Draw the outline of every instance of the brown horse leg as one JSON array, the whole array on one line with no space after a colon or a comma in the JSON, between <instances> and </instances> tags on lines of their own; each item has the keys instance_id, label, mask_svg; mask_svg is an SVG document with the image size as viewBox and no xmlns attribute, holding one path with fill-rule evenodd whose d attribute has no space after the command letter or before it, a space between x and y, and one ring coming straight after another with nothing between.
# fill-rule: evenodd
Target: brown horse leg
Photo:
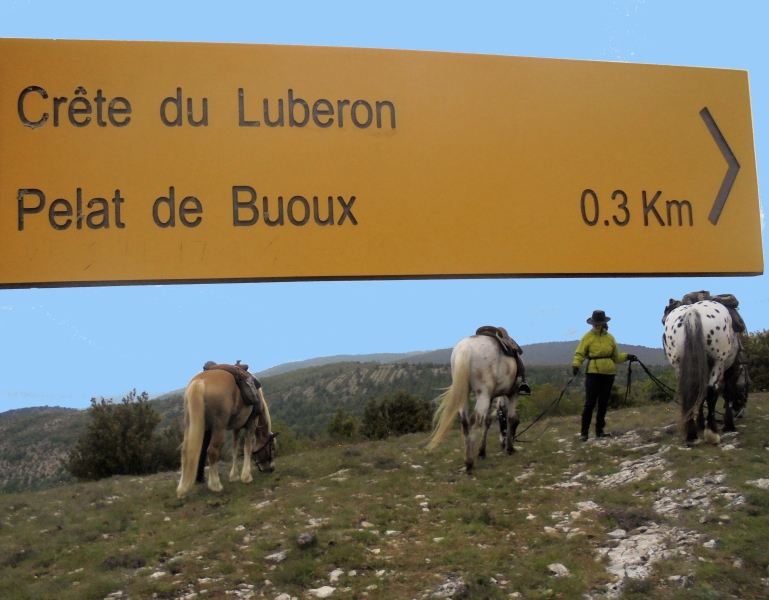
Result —
<instances>
[{"instance_id":1,"label":"brown horse leg","mask_svg":"<svg viewBox=\"0 0 769 600\"><path fill-rule=\"evenodd\" d=\"M732 402L724 395L724 423L723 432L733 432L737 430L734 423L734 416L732 406Z\"/></svg>"},{"instance_id":2,"label":"brown horse leg","mask_svg":"<svg viewBox=\"0 0 769 600\"><path fill-rule=\"evenodd\" d=\"M211 491L220 492L223 488L219 478L218 465L220 449L224 441L225 435L225 429L220 430L214 430L212 433L211 443L208 450L209 473L208 482L208 486Z\"/></svg>"},{"instance_id":3,"label":"brown horse leg","mask_svg":"<svg viewBox=\"0 0 769 600\"><path fill-rule=\"evenodd\" d=\"M207 458L207 454L211 439L211 430L206 430L204 433L203 441L199 458L196 478L195 482L200 484L206 482L205 475L205 467Z\"/></svg>"},{"instance_id":4,"label":"brown horse leg","mask_svg":"<svg viewBox=\"0 0 769 600\"><path fill-rule=\"evenodd\" d=\"M708 411L707 422L707 427L705 430L705 440L710 443L716 445L720 443L720 438L715 418L715 409L718 396L717 388L708 385L707 398L706 397Z\"/></svg>"},{"instance_id":5,"label":"brown horse leg","mask_svg":"<svg viewBox=\"0 0 769 600\"><path fill-rule=\"evenodd\" d=\"M231 469L229 475L229 480L232 482L237 481L239 478L237 469L238 461L239 437L240 429L232 430L232 445L231 443L232 464Z\"/></svg>"}]
</instances>

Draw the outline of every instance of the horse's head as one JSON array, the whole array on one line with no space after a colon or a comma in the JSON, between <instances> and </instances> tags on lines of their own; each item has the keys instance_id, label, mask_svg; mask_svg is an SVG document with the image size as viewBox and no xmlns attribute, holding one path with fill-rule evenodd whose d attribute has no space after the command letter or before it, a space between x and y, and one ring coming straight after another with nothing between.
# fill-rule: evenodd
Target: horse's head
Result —
<instances>
[{"instance_id":1,"label":"horse's head","mask_svg":"<svg viewBox=\"0 0 769 600\"><path fill-rule=\"evenodd\" d=\"M257 440L256 449L252 451L252 457L256 464L258 469L263 472L274 472L274 459L276 452L276 448L275 441L280 433L275 433L269 432L264 440Z\"/></svg>"},{"instance_id":2,"label":"horse's head","mask_svg":"<svg viewBox=\"0 0 769 600\"><path fill-rule=\"evenodd\" d=\"M736 366L737 374L732 401L732 409L735 417L740 418L744 416L746 406L751 382L748 371L748 365L744 362Z\"/></svg>"}]
</instances>

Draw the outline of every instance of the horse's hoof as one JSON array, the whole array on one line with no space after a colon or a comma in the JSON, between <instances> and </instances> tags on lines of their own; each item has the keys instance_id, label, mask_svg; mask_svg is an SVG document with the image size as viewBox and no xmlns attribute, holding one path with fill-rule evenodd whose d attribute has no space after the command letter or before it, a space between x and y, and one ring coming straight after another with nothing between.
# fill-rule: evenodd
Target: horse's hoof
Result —
<instances>
[{"instance_id":1,"label":"horse's hoof","mask_svg":"<svg viewBox=\"0 0 769 600\"><path fill-rule=\"evenodd\" d=\"M708 429L705 432L705 441L714 445L718 445L720 442L720 436L716 433Z\"/></svg>"},{"instance_id":2,"label":"horse's hoof","mask_svg":"<svg viewBox=\"0 0 769 600\"><path fill-rule=\"evenodd\" d=\"M209 485L209 490L215 492L220 492L223 490L223 486L220 484L218 484L218 486Z\"/></svg>"},{"instance_id":3,"label":"horse's hoof","mask_svg":"<svg viewBox=\"0 0 769 600\"><path fill-rule=\"evenodd\" d=\"M465 468L465 472L468 476L472 475L473 467L473 465L466 465Z\"/></svg>"},{"instance_id":4,"label":"horse's hoof","mask_svg":"<svg viewBox=\"0 0 769 600\"><path fill-rule=\"evenodd\" d=\"M685 443L686 446L691 448L696 446L700 444L700 440L698 439L687 439Z\"/></svg>"},{"instance_id":5,"label":"horse's hoof","mask_svg":"<svg viewBox=\"0 0 769 600\"><path fill-rule=\"evenodd\" d=\"M484 450L483 452L479 452L478 457L482 459L485 459L486 457L486 453Z\"/></svg>"},{"instance_id":6,"label":"horse's hoof","mask_svg":"<svg viewBox=\"0 0 769 600\"><path fill-rule=\"evenodd\" d=\"M235 482L239 480L240 479L239 475L235 474L237 475L230 475L229 479L231 483L232 482Z\"/></svg>"},{"instance_id":7,"label":"horse's hoof","mask_svg":"<svg viewBox=\"0 0 769 600\"><path fill-rule=\"evenodd\" d=\"M244 483L249 483L253 481L253 477L249 474L247 477L241 477L241 481Z\"/></svg>"},{"instance_id":8,"label":"horse's hoof","mask_svg":"<svg viewBox=\"0 0 769 600\"><path fill-rule=\"evenodd\" d=\"M508 449L507 452L508 455L513 455L516 451L515 447Z\"/></svg>"}]
</instances>

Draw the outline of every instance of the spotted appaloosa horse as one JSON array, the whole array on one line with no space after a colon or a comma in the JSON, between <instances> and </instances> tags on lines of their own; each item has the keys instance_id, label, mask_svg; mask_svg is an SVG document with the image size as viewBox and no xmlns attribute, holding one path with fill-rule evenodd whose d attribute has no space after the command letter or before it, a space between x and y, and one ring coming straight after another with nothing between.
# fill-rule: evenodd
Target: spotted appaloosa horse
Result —
<instances>
[{"instance_id":1,"label":"spotted appaloosa horse","mask_svg":"<svg viewBox=\"0 0 769 600\"><path fill-rule=\"evenodd\" d=\"M500 396L499 403L507 410L507 433L502 447L510 454L514 453L513 441L519 420L516 410L520 380L517 371L516 359L503 354L498 343L491 336L475 335L463 339L455 346L451 358L452 386L438 398L441 402L435 414L435 428L428 445L428 449L434 449L449 431L458 412L461 417L462 429L465 441L465 467L468 474L472 472L475 460L475 443L478 425L483 424L483 433L477 456L485 457L488 430L492 420L492 399ZM468 417L468 398L471 391L475 392L476 400L474 414Z\"/></svg>"},{"instance_id":2,"label":"spotted appaloosa horse","mask_svg":"<svg viewBox=\"0 0 769 600\"><path fill-rule=\"evenodd\" d=\"M705 429L705 440L715 444L720 442L715 419L715 406L720 391L724 390L725 408L724 431L734 431L732 406L741 414L747 397L747 386L748 382L746 366L738 358L740 354L740 343L738 335L732 330L732 319L726 307L714 301L701 301L693 304L679 306L670 312L665 320L665 331L663 337L663 347L670 363L675 369L682 409L681 427L688 443L696 442L698 430ZM708 407L707 429L703 413L703 404L706 399Z\"/></svg>"}]
</instances>

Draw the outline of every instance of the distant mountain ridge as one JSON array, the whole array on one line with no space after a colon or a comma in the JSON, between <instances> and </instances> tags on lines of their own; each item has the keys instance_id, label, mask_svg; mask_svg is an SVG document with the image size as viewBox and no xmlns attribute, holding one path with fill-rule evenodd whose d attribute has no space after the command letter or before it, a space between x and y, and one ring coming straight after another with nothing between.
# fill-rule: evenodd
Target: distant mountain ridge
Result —
<instances>
[{"instance_id":1,"label":"distant mountain ridge","mask_svg":"<svg viewBox=\"0 0 769 600\"><path fill-rule=\"evenodd\" d=\"M309 367L341 362L377 362L385 364L415 364L424 363L449 364L452 348L445 348L429 351L418 351L402 353L388 353L328 356L280 364L256 373L256 377L271 376ZM528 365L560 365L571 364L579 340L572 341L537 343L522 346L524 362ZM635 354L645 365L664 366L668 363L662 348L651 348L643 346L618 344L620 351Z\"/></svg>"}]
</instances>

